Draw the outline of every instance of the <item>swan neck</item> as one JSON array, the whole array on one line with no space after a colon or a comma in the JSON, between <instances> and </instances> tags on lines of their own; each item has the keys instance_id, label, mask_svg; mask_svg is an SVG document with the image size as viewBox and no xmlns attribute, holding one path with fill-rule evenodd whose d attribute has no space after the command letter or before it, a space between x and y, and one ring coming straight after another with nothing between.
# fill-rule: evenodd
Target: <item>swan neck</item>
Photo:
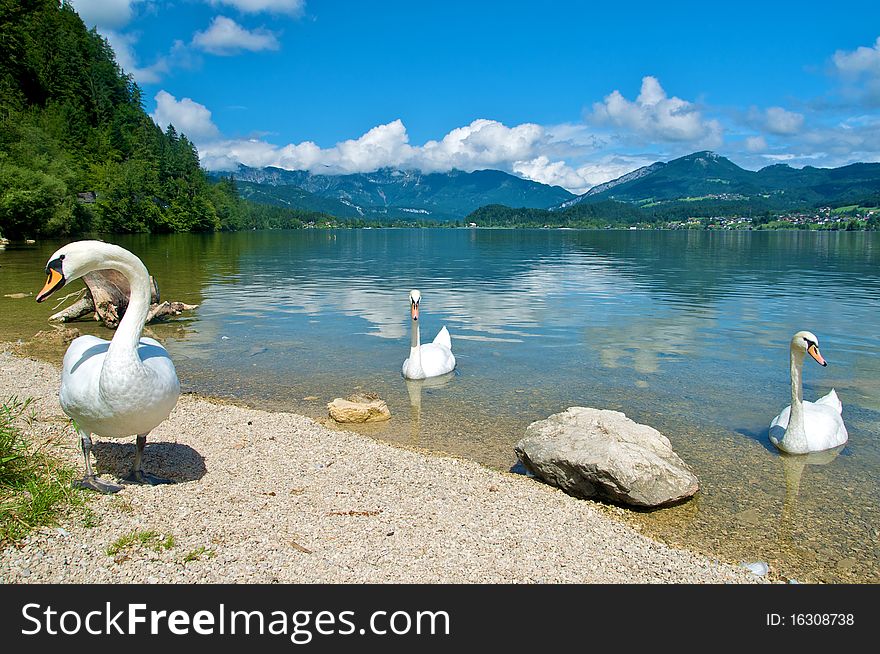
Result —
<instances>
[{"instance_id":1,"label":"swan neck","mask_svg":"<svg viewBox=\"0 0 880 654\"><path fill-rule=\"evenodd\" d=\"M411 349L419 350L420 344L420 334L419 325L417 320L411 320Z\"/></svg>"},{"instance_id":2,"label":"swan neck","mask_svg":"<svg viewBox=\"0 0 880 654\"><path fill-rule=\"evenodd\" d=\"M135 256L120 248L121 252L114 252L113 257L101 263L100 269L111 269L120 273L128 280L130 288L129 303L112 339L108 351L108 359L129 358L140 360L137 354L137 348L150 307L151 289L148 271L142 262Z\"/></svg>"},{"instance_id":3,"label":"swan neck","mask_svg":"<svg viewBox=\"0 0 880 654\"><path fill-rule=\"evenodd\" d=\"M791 356L791 406L789 424L785 435L794 434L803 435L804 431L802 374L804 355L792 349Z\"/></svg>"}]
</instances>

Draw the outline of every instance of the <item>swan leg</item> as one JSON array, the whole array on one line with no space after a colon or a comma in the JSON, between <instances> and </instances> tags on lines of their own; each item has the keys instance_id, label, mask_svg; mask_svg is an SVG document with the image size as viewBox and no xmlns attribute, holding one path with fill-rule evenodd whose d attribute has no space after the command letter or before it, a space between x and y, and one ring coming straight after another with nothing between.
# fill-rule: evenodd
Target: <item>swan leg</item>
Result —
<instances>
[{"instance_id":1,"label":"swan leg","mask_svg":"<svg viewBox=\"0 0 880 654\"><path fill-rule=\"evenodd\" d=\"M82 480L74 481L72 485L75 488L86 490L92 490L107 494L115 493L121 490L122 486L109 482L104 481L98 478L93 471L90 458L92 442L89 434L83 431L78 430L80 437L82 451L84 456L85 466L85 475Z\"/></svg>"},{"instance_id":2,"label":"swan leg","mask_svg":"<svg viewBox=\"0 0 880 654\"><path fill-rule=\"evenodd\" d=\"M146 484L150 485L171 484L171 480L153 475L144 471L142 467L143 452L145 447L147 434L141 434L137 436L135 459L132 469L128 476L124 478L124 482L135 484Z\"/></svg>"}]
</instances>

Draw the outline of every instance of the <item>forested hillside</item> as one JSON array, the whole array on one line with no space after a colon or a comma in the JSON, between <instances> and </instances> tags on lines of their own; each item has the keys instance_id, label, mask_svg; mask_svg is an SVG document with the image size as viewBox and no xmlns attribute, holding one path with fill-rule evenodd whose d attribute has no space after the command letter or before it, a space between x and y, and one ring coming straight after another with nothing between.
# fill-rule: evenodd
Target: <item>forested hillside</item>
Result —
<instances>
[{"instance_id":1,"label":"forested hillside","mask_svg":"<svg viewBox=\"0 0 880 654\"><path fill-rule=\"evenodd\" d=\"M250 204L238 198L232 181L211 184L199 164L198 152L189 140L170 126L164 133L143 110L140 87L118 67L111 47L97 32L88 30L71 6L52 0L0 0L0 234L12 238L75 234L91 231L126 232L205 231L258 227L298 226L313 213Z\"/></svg>"}]
</instances>

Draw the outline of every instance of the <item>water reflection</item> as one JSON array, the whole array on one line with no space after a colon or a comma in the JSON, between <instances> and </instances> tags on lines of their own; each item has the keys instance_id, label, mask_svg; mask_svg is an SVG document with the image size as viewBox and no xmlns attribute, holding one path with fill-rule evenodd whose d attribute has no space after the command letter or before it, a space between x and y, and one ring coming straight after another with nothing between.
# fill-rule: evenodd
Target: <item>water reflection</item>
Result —
<instances>
[{"instance_id":1,"label":"water reflection","mask_svg":"<svg viewBox=\"0 0 880 654\"><path fill-rule=\"evenodd\" d=\"M799 540L795 535L800 525L798 518L798 500L801 490L801 484L805 469L809 466L826 466L835 461L840 453L846 446L845 444L828 450L799 455L780 453L778 459L782 468L785 482L785 495L780 522L780 540L789 541L792 545L800 546Z\"/></svg>"},{"instance_id":2,"label":"water reflection","mask_svg":"<svg viewBox=\"0 0 880 654\"><path fill-rule=\"evenodd\" d=\"M422 431L422 412L423 408L422 401L423 394L434 394L438 389L442 389L452 383L456 376L455 370L440 376L417 380L409 379L401 377L406 386L410 406L409 415L411 446L422 447L421 437ZM429 407L435 410L443 410L438 407Z\"/></svg>"}]
</instances>

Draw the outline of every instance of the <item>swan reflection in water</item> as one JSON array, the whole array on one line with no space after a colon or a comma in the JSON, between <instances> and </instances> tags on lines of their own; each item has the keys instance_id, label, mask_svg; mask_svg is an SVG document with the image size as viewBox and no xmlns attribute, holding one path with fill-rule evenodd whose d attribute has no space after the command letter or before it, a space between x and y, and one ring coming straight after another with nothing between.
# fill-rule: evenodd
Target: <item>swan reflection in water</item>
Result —
<instances>
[{"instance_id":1,"label":"swan reflection in water","mask_svg":"<svg viewBox=\"0 0 880 654\"><path fill-rule=\"evenodd\" d=\"M455 370L439 376L416 380L403 378L406 384L410 402L411 432L413 444L418 445L421 425L422 397L423 390L429 392L433 390L442 388L450 384L457 374Z\"/></svg>"},{"instance_id":2,"label":"swan reflection in water","mask_svg":"<svg viewBox=\"0 0 880 654\"><path fill-rule=\"evenodd\" d=\"M785 486L785 495L782 513L780 536L782 540L797 540L792 536L797 510L798 497L800 493L803 474L807 466L823 466L832 463L847 445L843 444L837 447L822 451L805 454L793 454L781 453L779 458L783 471Z\"/></svg>"}]
</instances>

